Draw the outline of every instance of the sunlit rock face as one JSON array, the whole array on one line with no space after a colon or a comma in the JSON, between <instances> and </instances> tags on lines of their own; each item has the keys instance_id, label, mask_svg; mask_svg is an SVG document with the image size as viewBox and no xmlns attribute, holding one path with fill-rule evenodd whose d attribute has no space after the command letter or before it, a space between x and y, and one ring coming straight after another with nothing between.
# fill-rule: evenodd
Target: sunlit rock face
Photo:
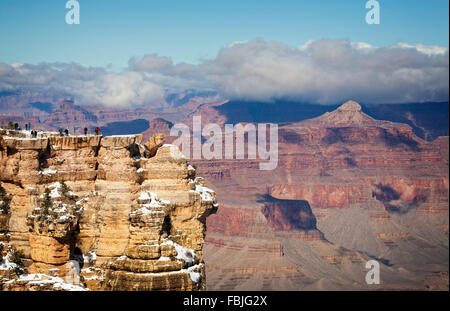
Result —
<instances>
[{"instance_id":1,"label":"sunlit rock face","mask_svg":"<svg viewBox=\"0 0 450 311\"><path fill-rule=\"evenodd\" d=\"M218 209L214 191L206 187L204 180L196 176L196 172L175 146L158 144L149 149L141 144L142 135L109 136L61 136L57 133L39 133L37 138L31 138L27 132L5 132L0 141L0 177L1 185L10 199L7 212L0 215L0 242L4 243L1 271L10 271L14 265L10 263L7 254L13 248L23 252L24 274L11 273L0 281L3 290L199 290L205 289L206 279L203 252L206 217Z\"/></svg>"}]
</instances>

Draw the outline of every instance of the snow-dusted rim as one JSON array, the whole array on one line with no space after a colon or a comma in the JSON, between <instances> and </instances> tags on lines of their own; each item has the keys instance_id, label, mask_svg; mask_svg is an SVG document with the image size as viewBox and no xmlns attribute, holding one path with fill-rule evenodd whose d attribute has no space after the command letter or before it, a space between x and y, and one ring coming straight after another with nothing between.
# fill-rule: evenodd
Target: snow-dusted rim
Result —
<instances>
[{"instance_id":1,"label":"snow-dusted rim","mask_svg":"<svg viewBox=\"0 0 450 311\"><path fill-rule=\"evenodd\" d=\"M62 278L50 276L45 274L23 274L18 279L14 279L6 282L6 284L17 282L26 282L30 285L41 285L51 284L54 290L60 289L68 291L89 291L89 289L76 285L65 282Z\"/></svg>"}]
</instances>

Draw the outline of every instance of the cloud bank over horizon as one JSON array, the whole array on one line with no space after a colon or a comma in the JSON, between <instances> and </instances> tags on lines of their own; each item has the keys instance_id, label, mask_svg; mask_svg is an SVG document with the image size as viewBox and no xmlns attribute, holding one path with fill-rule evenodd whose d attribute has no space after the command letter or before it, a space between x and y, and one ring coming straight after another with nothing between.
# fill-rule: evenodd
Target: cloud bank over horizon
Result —
<instances>
[{"instance_id":1,"label":"cloud bank over horizon","mask_svg":"<svg viewBox=\"0 0 450 311\"><path fill-rule=\"evenodd\" d=\"M131 58L127 69L121 72L110 72L105 68L84 66L74 63L44 63L37 65L0 63L0 92L24 89L36 91L57 92L72 94L79 105L99 105L118 108L143 106L160 107L164 105L164 98L168 93L179 92L187 89L214 90L223 98L269 102L278 99L294 100L322 104L334 104L351 99L366 103L395 103L441 101L449 101L449 49L437 46L414 45L402 43L386 47L377 47L361 42L355 43L345 40L321 40L309 41L300 47L291 47L279 42L255 39L250 41L233 42L219 51L215 57L196 65L183 63L176 64L168 57L151 54L138 58Z\"/></svg>"}]
</instances>

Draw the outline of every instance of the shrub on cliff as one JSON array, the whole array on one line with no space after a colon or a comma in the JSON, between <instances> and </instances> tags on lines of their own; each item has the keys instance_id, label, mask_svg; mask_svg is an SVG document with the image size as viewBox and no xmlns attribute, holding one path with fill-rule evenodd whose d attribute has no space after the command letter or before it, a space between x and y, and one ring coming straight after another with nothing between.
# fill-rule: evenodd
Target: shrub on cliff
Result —
<instances>
[{"instance_id":1,"label":"shrub on cliff","mask_svg":"<svg viewBox=\"0 0 450 311\"><path fill-rule=\"evenodd\" d=\"M10 206L11 198L8 194L7 196L5 189L0 185L0 213L6 214L9 212Z\"/></svg>"},{"instance_id":2,"label":"shrub on cliff","mask_svg":"<svg viewBox=\"0 0 450 311\"><path fill-rule=\"evenodd\" d=\"M60 181L60 186L58 190L61 196L65 198L67 200L73 203L74 202L76 201L76 196L71 193L71 189L68 187L64 181Z\"/></svg>"},{"instance_id":3,"label":"shrub on cliff","mask_svg":"<svg viewBox=\"0 0 450 311\"><path fill-rule=\"evenodd\" d=\"M0 185L0 196L1 198L6 195L6 192L4 188Z\"/></svg>"},{"instance_id":4,"label":"shrub on cliff","mask_svg":"<svg viewBox=\"0 0 450 311\"><path fill-rule=\"evenodd\" d=\"M70 189L63 180L62 182L61 180L60 184L59 193L64 196L66 196L70 191Z\"/></svg>"},{"instance_id":5,"label":"shrub on cliff","mask_svg":"<svg viewBox=\"0 0 450 311\"><path fill-rule=\"evenodd\" d=\"M49 210L52 208L53 204L50 197L50 192L49 188L45 188L44 195L42 202L40 207L42 211L42 215L47 215L49 214Z\"/></svg>"},{"instance_id":6,"label":"shrub on cliff","mask_svg":"<svg viewBox=\"0 0 450 311\"><path fill-rule=\"evenodd\" d=\"M13 169L13 173L14 175L18 175L20 168L19 162L17 162L14 167Z\"/></svg>"},{"instance_id":7,"label":"shrub on cliff","mask_svg":"<svg viewBox=\"0 0 450 311\"><path fill-rule=\"evenodd\" d=\"M24 265L23 266L22 258L24 258L24 254L22 251L18 250L13 246L11 246L9 251L7 255L7 259L10 263L14 263L16 266L14 269L15 273L19 274L23 273L23 269Z\"/></svg>"}]
</instances>

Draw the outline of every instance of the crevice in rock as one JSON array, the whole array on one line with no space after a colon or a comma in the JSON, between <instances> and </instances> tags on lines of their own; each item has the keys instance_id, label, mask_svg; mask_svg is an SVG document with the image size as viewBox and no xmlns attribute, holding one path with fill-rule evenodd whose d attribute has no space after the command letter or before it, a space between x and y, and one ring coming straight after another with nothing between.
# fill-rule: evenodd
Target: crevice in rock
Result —
<instances>
[{"instance_id":1,"label":"crevice in rock","mask_svg":"<svg viewBox=\"0 0 450 311\"><path fill-rule=\"evenodd\" d=\"M161 230L161 235L165 234L164 233L168 236L172 235L171 234L171 228L172 228L170 216L168 215L167 214L164 218Z\"/></svg>"},{"instance_id":2,"label":"crevice in rock","mask_svg":"<svg viewBox=\"0 0 450 311\"><path fill-rule=\"evenodd\" d=\"M97 180L98 176L98 172L99 164L98 159L99 151L101 147L101 144L103 136L100 136L98 144L96 147L93 147L94 151L94 156L96 160L95 167L94 166L95 174L95 175L93 179L94 183Z\"/></svg>"},{"instance_id":3,"label":"crevice in rock","mask_svg":"<svg viewBox=\"0 0 450 311\"><path fill-rule=\"evenodd\" d=\"M7 156L12 156L18 152L18 150L14 148L12 148L8 146L6 148L7 152Z\"/></svg>"}]
</instances>

